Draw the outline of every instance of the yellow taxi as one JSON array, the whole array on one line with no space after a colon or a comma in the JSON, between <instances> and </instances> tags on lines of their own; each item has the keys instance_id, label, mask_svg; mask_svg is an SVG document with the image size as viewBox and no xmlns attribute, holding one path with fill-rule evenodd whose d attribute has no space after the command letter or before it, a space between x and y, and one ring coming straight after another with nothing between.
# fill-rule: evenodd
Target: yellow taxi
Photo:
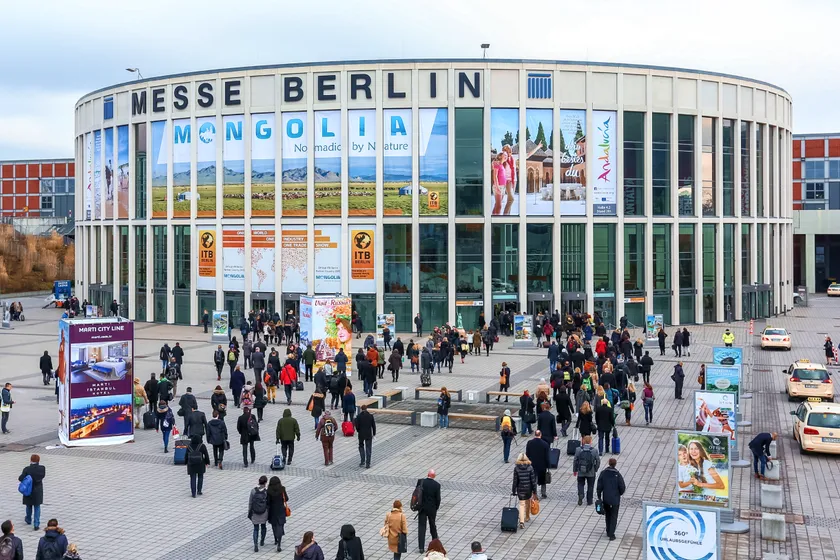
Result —
<instances>
[{"instance_id":1,"label":"yellow taxi","mask_svg":"<svg viewBox=\"0 0 840 560\"><path fill-rule=\"evenodd\" d=\"M790 351L791 349L791 338L786 329L782 328L767 326L761 333L761 349L772 348L781 348Z\"/></svg>"},{"instance_id":2,"label":"yellow taxi","mask_svg":"<svg viewBox=\"0 0 840 560\"><path fill-rule=\"evenodd\" d=\"M800 453L805 454L813 452L840 454L840 404L830 403L818 403L804 402L796 410L789 413L794 417L793 437L799 444Z\"/></svg>"},{"instance_id":3,"label":"yellow taxi","mask_svg":"<svg viewBox=\"0 0 840 560\"><path fill-rule=\"evenodd\" d=\"M801 360L793 363L788 369L782 371L789 376L786 383L786 390L789 402L799 399L815 402L827 401L834 402L834 389L829 373L822 364L812 363L808 360Z\"/></svg>"},{"instance_id":4,"label":"yellow taxi","mask_svg":"<svg viewBox=\"0 0 840 560\"><path fill-rule=\"evenodd\" d=\"M827 296L831 297L836 296L840 296L840 284L836 283L831 283L827 289Z\"/></svg>"}]
</instances>

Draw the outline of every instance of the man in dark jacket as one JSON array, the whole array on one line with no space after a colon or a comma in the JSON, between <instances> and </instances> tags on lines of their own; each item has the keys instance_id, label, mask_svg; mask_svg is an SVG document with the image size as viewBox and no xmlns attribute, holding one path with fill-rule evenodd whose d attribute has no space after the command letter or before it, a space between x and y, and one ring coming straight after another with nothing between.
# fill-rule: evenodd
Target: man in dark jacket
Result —
<instances>
[{"instance_id":1,"label":"man in dark jacket","mask_svg":"<svg viewBox=\"0 0 840 560\"><path fill-rule=\"evenodd\" d=\"M361 405L359 414L354 421L355 427L358 437L358 445L360 456L360 467L370 468L372 449L372 441L376 434L376 426L374 417L367 409L367 405Z\"/></svg>"},{"instance_id":2,"label":"man in dark jacket","mask_svg":"<svg viewBox=\"0 0 840 560\"><path fill-rule=\"evenodd\" d=\"M348 359L347 355L345 353L343 348L340 348L334 359L336 366L337 371L346 375L347 372L346 367Z\"/></svg>"},{"instance_id":3,"label":"man in dark jacket","mask_svg":"<svg viewBox=\"0 0 840 560\"><path fill-rule=\"evenodd\" d=\"M557 362L559 358L560 352L560 348L556 343L553 339L548 349L547 353L547 357L549 362L549 372L555 372Z\"/></svg>"},{"instance_id":4,"label":"man in dark jacket","mask_svg":"<svg viewBox=\"0 0 840 560\"><path fill-rule=\"evenodd\" d=\"M204 328L204 334L208 333L208 328L210 321L210 317L208 312L209 311L205 309L202 316L202 324Z\"/></svg>"},{"instance_id":5,"label":"man in dark jacket","mask_svg":"<svg viewBox=\"0 0 840 560\"><path fill-rule=\"evenodd\" d=\"M537 425L536 429L541 432L542 438L550 446L557 437L557 429L554 415L550 411L548 403L543 404L543 410L537 415Z\"/></svg>"},{"instance_id":6,"label":"man in dark jacket","mask_svg":"<svg viewBox=\"0 0 840 560\"><path fill-rule=\"evenodd\" d=\"M237 365L231 376L229 387L233 393L234 404L238 409L240 406L240 401L242 389L245 386L246 382L245 376L238 365Z\"/></svg>"},{"instance_id":7,"label":"man in dark jacket","mask_svg":"<svg viewBox=\"0 0 840 560\"><path fill-rule=\"evenodd\" d=\"M0 526L2 529L2 536L0 536L0 548L5 547L10 547L12 552L11 560L24 560L24 554L22 541L14 535L14 526L11 520L6 520Z\"/></svg>"},{"instance_id":8,"label":"man in dark jacket","mask_svg":"<svg viewBox=\"0 0 840 560\"><path fill-rule=\"evenodd\" d=\"M63 529L59 527L57 519L50 519L47 526L44 536L40 538L37 549L36 556L36 560L57 559L63 558L68 546L68 540L64 533Z\"/></svg>"},{"instance_id":9,"label":"man in dark jacket","mask_svg":"<svg viewBox=\"0 0 840 560\"><path fill-rule=\"evenodd\" d=\"M615 458L610 458L608 467L602 471L598 478L597 485L597 498L602 501L606 526L606 532L610 541L615 540L615 534L621 497L626 490L625 483L622 476L616 468L617 462Z\"/></svg>"},{"instance_id":10,"label":"man in dark jacket","mask_svg":"<svg viewBox=\"0 0 840 560\"><path fill-rule=\"evenodd\" d=\"M567 435L567 430L571 422L574 412L574 408L568 391L562 390L554 397L556 412L557 410L557 419L561 425L561 435L566 438Z\"/></svg>"},{"instance_id":11,"label":"man in dark jacket","mask_svg":"<svg viewBox=\"0 0 840 560\"><path fill-rule=\"evenodd\" d=\"M749 442L748 446L753 455L753 465L756 478L764 478L767 461L770 456L770 445L777 437L777 433L768 433L764 432L759 434ZM759 462L760 464L760 474L759 471Z\"/></svg>"},{"instance_id":12,"label":"man in dark jacket","mask_svg":"<svg viewBox=\"0 0 840 560\"><path fill-rule=\"evenodd\" d=\"M43 488L43 480L45 477L45 467L40 464L40 456L34 453L30 458L30 465L24 468L19 478L20 483L28 476L32 478L32 488L29 496L23 496L22 499L26 509L25 514L25 520L26 524L32 524L35 530L38 530L40 526L40 510L44 495Z\"/></svg>"},{"instance_id":13,"label":"man in dark jacket","mask_svg":"<svg viewBox=\"0 0 840 560\"><path fill-rule=\"evenodd\" d=\"M172 349L172 356L175 360L179 367L183 365L184 352L179 342L176 342L174 347Z\"/></svg>"},{"instance_id":14,"label":"man in dark jacket","mask_svg":"<svg viewBox=\"0 0 840 560\"><path fill-rule=\"evenodd\" d=\"M417 313L414 319L415 330L418 337L422 337L422 328L423 322L420 313Z\"/></svg>"},{"instance_id":15,"label":"man in dark jacket","mask_svg":"<svg viewBox=\"0 0 840 560\"><path fill-rule=\"evenodd\" d=\"M598 384L602 386L609 384L611 388L614 387L616 383L615 375L611 372L607 372L599 376L598 380Z\"/></svg>"},{"instance_id":16,"label":"man in dark jacket","mask_svg":"<svg viewBox=\"0 0 840 560\"><path fill-rule=\"evenodd\" d=\"M181 396L178 403L179 406L178 415L182 417L184 421L184 433L187 434L187 425L188 427L190 413L198 408L195 396L191 392L193 387L187 387L186 393Z\"/></svg>"},{"instance_id":17,"label":"man in dark jacket","mask_svg":"<svg viewBox=\"0 0 840 560\"><path fill-rule=\"evenodd\" d=\"M418 538L419 550L422 555L425 551L425 542L426 524L427 520L432 539L437 539L438 535L436 524L436 515L440 506L441 499L440 484L435 479L436 474L434 470L430 469L427 474L427 478L418 481L422 489L422 500L418 513Z\"/></svg>"},{"instance_id":18,"label":"man in dark jacket","mask_svg":"<svg viewBox=\"0 0 840 560\"><path fill-rule=\"evenodd\" d=\"M300 429L297 420L293 418L291 410L287 408L284 410L282 418L278 422L276 428L276 443L280 444L283 458L285 464L290 465L292 461L294 453L294 440L300 441Z\"/></svg>"},{"instance_id":19,"label":"man in dark jacket","mask_svg":"<svg viewBox=\"0 0 840 560\"><path fill-rule=\"evenodd\" d=\"M631 355L626 361L625 366L627 370L628 382L629 384L629 379L631 376L636 383L639 379L639 365L634 359Z\"/></svg>"},{"instance_id":20,"label":"man in dark jacket","mask_svg":"<svg viewBox=\"0 0 840 560\"><path fill-rule=\"evenodd\" d=\"M305 381L313 381L313 370L316 359L316 355L313 349L311 344L308 344L306 350L302 353L302 357L304 362L305 368Z\"/></svg>"},{"instance_id":21,"label":"man in dark jacket","mask_svg":"<svg viewBox=\"0 0 840 560\"><path fill-rule=\"evenodd\" d=\"M250 359L251 364L254 370L255 377L255 381L261 383L263 382L262 373L265 368L265 355L260 349L254 348L252 353Z\"/></svg>"},{"instance_id":22,"label":"man in dark jacket","mask_svg":"<svg viewBox=\"0 0 840 560\"><path fill-rule=\"evenodd\" d=\"M170 360L171 354L170 346L166 343L164 343L159 352L159 358L162 364L162 372L165 373Z\"/></svg>"},{"instance_id":23,"label":"man in dark jacket","mask_svg":"<svg viewBox=\"0 0 840 560\"><path fill-rule=\"evenodd\" d=\"M149 403L149 409L153 411L157 408L158 401L158 382L156 379L156 374L152 372L150 379L145 383L144 387Z\"/></svg>"},{"instance_id":24,"label":"man in dark jacket","mask_svg":"<svg viewBox=\"0 0 840 560\"><path fill-rule=\"evenodd\" d=\"M53 367L52 361L48 351L45 350L43 354L40 359L39 366L43 379L43 385L49 385L52 371Z\"/></svg>"},{"instance_id":25,"label":"man in dark jacket","mask_svg":"<svg viewBox=\"0 0 840 560\"><path fill-rule=\"evenodd\" d=\"M376 382L376 369L367 358L360 365L360 372L362 376L364 384L363 386L365 394L369 397L373 395L373 387Z\"/></svg>"},{"instance_id":26,"label":"man in dark jacket","mask_svg":"<svg viewBox=\"0 0 840 560\"><path fill-rule=\"evenodd\" d=\"M578 496L578 506L582 505L584 496L584 488L586 485L586 497L588 506L593 504L593 488L596 475L600 465L600 456L597 451L591 445L591 436L587 435L582 438L582 445L576 450L573 462L573 474L577 478Z\"/></svg>"},{"instance_id":27,"label":"man in dark jacket","mask_svg":"<svg viewBox=\"0 0 840 560\"><path fill-rule=\"evenodd\" d=\"M225 351L223 350L221 345L218 345L216 350L214 352L214 363L217 373L217 381L221 379L222 368L223 368L226 358Z\"/></svg>"},{"instance_id":28,"label":"man in dark jacket","mask_svg":"<svg viewBox=\"0 0 840 560\"><path fill-rule=\"evenodd\" d=\"M672 378L675 384L675 399L679 400L683 400L682 393L683 384L685 376L684 371L682 366L682 362L680 362L674 366L674 372Z\"/></svg>"},{"instance_id":29,"label":"man in dark jacket","mask_svg":"<svg viewBox=\"0 0 840 560\"><path fill-rule=\"evenodd\" d=\"M614 426L614 417L613 410L608 401L605 397L595 408L594 418L598 431L598 451L601 456L604 452L604 440L606 440L606 453L610 453L610 442L611 432Z\"/></svg>"},{"instance_id":30,"label":"man in dark jacket","mask_svg":"<svg viewBox=\"0 0 840 560\"><path fill-rule=\"evenodd\" d=\"M649 355L649 351L645 351L644 355L639 361L639 371L642 375L644 383L649 383L650 377L651 369L654 363L653 358Z\"/></svg>"},{"instance_id":31,"label":"man in dark jacket","mask_svg":"<svg viewBox=\"0 0 840 560\"><path fill-rule=\"evenodd\" d=\"M204 437L206 433L208 424L204 412L197 410L197 403L188 414L185 426L185 432L190 439L194 436Z\"/></svg>"},{"instance_id":32,"label":"man in dark jacket","mask_svg":"<svg viewBox=\"0 0 840 560\"><path fill-rule=\"evenodd\" d=\"M546 472L550 463L550 445L541 438L541 433L538 429L532 438L526 445L525 453L529 460L537 476L537 481L540 486L541 494L541 498L546 498Z\"/></svg>"}]
</instances>

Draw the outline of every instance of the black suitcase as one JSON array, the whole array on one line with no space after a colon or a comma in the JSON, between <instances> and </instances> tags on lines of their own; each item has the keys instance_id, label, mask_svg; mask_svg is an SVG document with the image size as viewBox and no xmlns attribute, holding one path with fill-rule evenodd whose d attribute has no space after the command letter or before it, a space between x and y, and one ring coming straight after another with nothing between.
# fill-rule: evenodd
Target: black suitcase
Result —
<instances>
[{"instance_id":1,"label":"black suitcase","mask_svg":"<svg viewBox=\"0 0 840 560\"><path fill-rule=\"evenodd\" d=\"M297 391L301 391L305 390L304 383L300 381L297 381L295 385L295 390Z\"/></svg>"},{"instance_id":2,"label":"black suitcase","mask_svg":"<svg viewBox=\"0 0 840 560\"><path fill-rule=\"evenodd\" d=\"M574 456L576 451L581 445L581 443L576 434L576 429L570 438L567 442L567 447L566 451L567 455Z\"/></svg>"},{"instance_id":3,"label":"black suitcase","mask_svg":"<svg viewBox=\"0 0 840 560\"><path fill-rule=\"evenodd\" d=\"M431 376L429 373L425 372L420 374L421 387L426 387L431 386Z\"/></svg>"},{"instance_id":4,"label":"black suitcase","mask_svg":"<svg viewBox=\"0 0 840 560\"><path fill-rule=\"evenodd\" d=\"M143 429L148 430L155 429L156 421L156 417L155 413L151 411L147 411L142 415Z\"/></svg>"},{"instance_id":5,"label":"black suitcase","mask_svg":"<svg viewBox=\"0 0 840 560\"><path fill-rule=\"evenodd\" d=\"M549 468L556 469L559 467L561 452L559 448L553 447L550 448L549 461Z\"/></svg>"},{"instance_id":6,"label":"black suitcase","mask_svg":"<svg viewBox=\"0 0 840 560\"><path fill-rule=\"evenodd\" d=\"M510 507L511 501L509 500L508 508L503 506L501 520L501 531L506 532L517 532L519 515L518 507Z\"/></svg>"}]
</instances>

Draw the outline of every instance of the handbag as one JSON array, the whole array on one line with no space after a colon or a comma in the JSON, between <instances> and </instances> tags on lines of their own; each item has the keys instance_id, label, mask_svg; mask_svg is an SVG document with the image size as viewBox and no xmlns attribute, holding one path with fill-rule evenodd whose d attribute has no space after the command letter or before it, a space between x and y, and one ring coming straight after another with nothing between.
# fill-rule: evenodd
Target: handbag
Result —
<instances>
[{"instance_id":1,"label":"handbag","mask_svg":"<svg viewBox=\"0 0 840 560\"><path fill-rule=\"evenodd\" d=\"M224 444L224 448L226 451L230 449L230 443L227 439Z\"/></svg>"},{"instance_id":2,"label":"handbag","mask_svg":"<svg viewBox=\"0 0 840 560\"><path fill-rule=\"evenodd\" d=\"M285 499L284 501L285 515L287 518L291 516L291 510L286 501Z\"/></svg>"},{"instance_id":3,"label":"handbag","mask_svg":"<svg viewBox=\"0 0 840 560\"><path fill-rule=\"evenodd\" d=\"M551 470L548 470L547 468L544 479L545 480L545 484L550 484L552 483L552 479Z\"/></svg>"},{"instance_id":4,"label":"handbag","mask_svg":"<svg viewBox=\"0 0 840 560\"><path fill-rule=\"evenodd\" d=\"M398 553L407 553L407 533L399 533L398 538Z\"/></svg>"},{"instance_id":5,"label":"handbag","mask_svg":"<svg viewBox=\"0 0 840 560\"><path fill-rule=\"evenodd\" d=\"M595 510L598 515L604 515L605 513L603 508L603 504L602 500L598 499L596 499L595 504Z\"/></svg>"},{"instance_id":6,"label":"handbag","mask_svg":"<svg viewBox=\"0 0 840 560\"><path fill-rule=\"evenodd\" d=\"M540 509L540 505L539 500L536 496L532 496L530 500L530 505L529 503L530 511L530 515L534 516L539 514Z\"/></svg>"}]
</instances>

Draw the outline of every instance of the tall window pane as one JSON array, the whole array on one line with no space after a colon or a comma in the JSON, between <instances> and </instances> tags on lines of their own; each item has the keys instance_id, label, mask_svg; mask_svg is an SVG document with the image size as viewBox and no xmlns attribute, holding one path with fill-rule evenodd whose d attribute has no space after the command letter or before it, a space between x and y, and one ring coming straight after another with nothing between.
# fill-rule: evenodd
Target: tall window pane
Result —
<instances>
[{"instance_id":1,"label":"tall window pane","mask_svg":"<svg viewBox=\"0 0 840 560\"><path fill-rule=\"evenodd\" d=\"M630 323L634 325L643 325L645 310L645 224L630 224L624 223L624 296L631 299L631 302L625 302L625 315Z\"/></svg>"},{"instance_id":2,"label":"tall window pane","mask_svg":"<svg viewBox=\"0 0 840 560\"><path fill-rule=\"evenodd\" d=\"M383 250L384 298L384 309L388 312L394 312L397 332L411 332L413 328L413 312L411 299L412 273L412 228L410 224L383 224Z\"/></svg>"},{"instance_id":3,"label":"tall window pane","mask_svg":"<svg viewBox=\"0 0 840 560\"><path fill-rule=\"evenodd\" d=\"M756 282L763 284L765 283L764 270L764 224L756 224L756 228L757 238L756 243L757 273Z\"/></svg>"},{"instance_id":4,"label":"tall window pane","mask_svg":"<svg viewBox=\"0 0 840 560\"><path fill-rule=\"evenodd\" d=\"M679 296L680 324L696 323L695 306L695 289L696 289L694 272L695 262L694 233L695 226L691 224L679 224L679 275L680 289Z\"/></svg>"},{"instance_id":5,"label":"tall window pane","mask_svg":"<svg viewBox=\"0 0 840 560\"><path fill-rule=\"evenodd\" d=\"M695 156L695 117L690 115L679 115L678 122L678 180L679 184L678 203L679 215L694 215L694 206Z\"/></svg>"},{"instance_id":6,"label":"tall window pane","mask_svg":"<svg viewBox=\"0 0 840 560\"><path fill-rule=\"evenodd\" d=\"M670 204L671 160L670 154L671 142L670 114L653 113L652 118L652 211L654 216L671 216Z\"/></svg>"},{"instance_id":7,"label":"tall window pane","mask_svg":"<svg viewBox=\"0 0 840 560\"><path fill-rule=\"evenodd\" d=\"M716 167L716 118L704 117L702 120L702 207L704 216L715 216L715 199Z\"/></svg>"},{"instance_id":8,"label":"tall window pane","mask_svg":"<svg viewBox=\"0 0 840 560\"><path fill-rule=\"evenodd\" d=\"M730 119L723 119L722 126L722 148L723 170L723 216L734 216L735 199L734 192L734 121Z\"/></svg>"},{"instance_id":9,"label":"tall window pane","mask_svg":"<svg viewBox=\"0 0 840 560\"><path fill-rule=\"evenodd\" d=\"M561 292L585 292L585 287L585 228L585 224L561 224Z\"/></svg>"},{"instance_id":10,"label":"tall window pane","mask_svg":"<svg viewBox=\"0 0 840 560\"><path fill-rule=\"evenodd\" d=\"M713 224L703 224L702 228L703 260L703 322L712 322L716 321L716 284L715 280L716 272L716 226Z\"/></svg>"},{"instance_id":11,"label":"tall window pane","mask_svg":"<svg viewBox=\"0 0 840 560\"><path fill-rule=\"evenodd\" d=\"M763 138L764 128L765 125L756 123L756 137L755 141L756 157L756 213L758 217L764 217L764 173L763 167L764 159L764 152L763 148L764 144Z\"/></svg>"},{"instance_id":12,"label":"tall window pane","mask_svg":"<svg viewBox=\"0 0 840 560\"><path fill-rule=\"evenodd\" d=\"M607 323L615 323L615 294L616 284L615 263L616 257L615 238L616 228L615 224L596 224L593 227L594 310Z\"/></svg>"},{"instance_id":13,"label":"tall window pane","mask_svg":"<svg viewBox=\"0 0 840 560\"><path fill-rule=\"evenodd\" d=\"M135 270L136 300L136 320L142 321L146 321L146 298L147 276L147 231L145 226L135 226Z\"/></svg>"},{"instance_id":14,"label":"tall window pane","mask_svg":"<svg viewBox=\"0 0 840 560\"><path fill-rule=\"evenodd\" d=\"M774 204L776 184L775 164L777 157L774 141L776 128L772 126L769 126L768 143L767 147L768 161L768 185L767 216L773 217L776 214Z\"/></svg>"},{"instance_id":15,"label":"tall window pane","mask_svg":"<svg viewBox=\"0 0 840 560\"><path fill-rule=\"evenodd\" d=\"M190 324L190 287L191 245L190 226L174 226L175 274L175 324Z\"/></svg>"},{"instance_id":16,"label":"tall window pane","mask_svg":"<svg viewBox=\"0 0 840 560\"><path fill-rule=\"evenodd\" d=\"M456 239L455 243L456 251L455 271L456 277L456 293L478 293L482 291L484 282L483 273L483 224L456 224L455 229Z\"/></svg>"},{"instance_id":17,"label":"tall window pane","mask_svg":"<svg viewBox=\"0 0 840 560\"><path fill-rule=\"evenodd\" d=\"M735 273L735 253L734 249L735 233L735 224L723 224L723 257L724 311L726 320L731 321L734 317L734 295Z\"/></svg>"},{"instance_id":18,"label":"tall window pane","mask_svg":"<svg viewBox=\"0 0 840 560\"><path fill-rule=\"evenodd\" d=\"M420 274L421 312L424 319L424 324L433 325L444 324L448 319L448 256L447 252L448 242L448 226L444 224L419 224L420 248L419 262Z\"/></svg>"},{"instance_id":19,"label":"tall window pane","mask_svg":"<svg viewBox=\"0 0 840 560\"><path fill-rule=\"evenodd\" d=\"M455 112L455 171L456 215L483 215L483 177L484 173L483 128L483 108L457 108Z\"/></svg>"},{"instance_id":20,"label":"tall window pane","mask_svg":"<svg viewBox=\"0 0 840 560\"><path fill-rule=\"evenodd\" d=\"M751 242L750 229L750 224L742 224L741 229L741 250L742 272L742 285L747 285L751 284L750 275Z\"/></svg>"},{"instance_id":21,"label":"tall window pane","mask_svg":"<svg viewBox=\"0 0 840 560\"><path fill-rule=\"evenodd\" d=\"M666 324L672 323L671 318L671 224L654 224L652 241L653 245L653 309L654 313L663 315L663 319Z\"/></svg>"},{"instance_id":22,"label":"tall window pane","mask_svg":"<svg viewBox=\"0 0 840 560\"><path fill-rule=\"evenodd\" d=\"M134 168L135 218L146 218L147 204L146 157L146 123L134 124L135 140L134 144L135 150L135 164Z\"/></svg>"},{"instance_id":23,"label":"tall window pane","mask_svg":"<svg viewBox=\"0 0 840 560\"><path fill-rule=\"evenodd\" d=\"M528 267L526 280L528 293L553 292L553 259L552 224L527 224L526 228L527 254Z\"/></svg>"},{"instance_id":24,"label":"tall window pane","mask_svg":"<svg viewBox=\"0 0 840 560\"><path fill-rule=\"evenodd\" d=\"M624 112L624 215L644 215L644 123L645 113L637 112Z\"/></svg>"},{"instance_id":25,"label":"tall window pane","mask_svg":"<svg viewBox=\"0 0 840 560\"><path fill-rule=\"evenodd\" d=\"M153 226L153 269L154 315L154 322L166 322L167 316L167 226Z\"/></svg>"},{"instance_id":26,"label":"tall window pane","mask_svg":"<svg viewBox=\"0 0 840 560\"><path fill-rule=\"evenodd\" d=\"M492 293L497 294L514 294L518 292L518 268L519 228L518 224L493 224L491 230L491 245L492 263L491 267L492 281Z\"/></svg>"},{"instance_id":27,"label":"tall window pane","mask_svg":"<svg viewBox=\"0 0 840 560\"><path fill-rule=\"evenodd\" d=\"M742 216L750 216L751 209L750 190L751 183L750 164L750 160L752 145L751 139L752 127L752 123L742 121L741 124L741 188L741 212Z\"/></svg>"}]
</instances>

